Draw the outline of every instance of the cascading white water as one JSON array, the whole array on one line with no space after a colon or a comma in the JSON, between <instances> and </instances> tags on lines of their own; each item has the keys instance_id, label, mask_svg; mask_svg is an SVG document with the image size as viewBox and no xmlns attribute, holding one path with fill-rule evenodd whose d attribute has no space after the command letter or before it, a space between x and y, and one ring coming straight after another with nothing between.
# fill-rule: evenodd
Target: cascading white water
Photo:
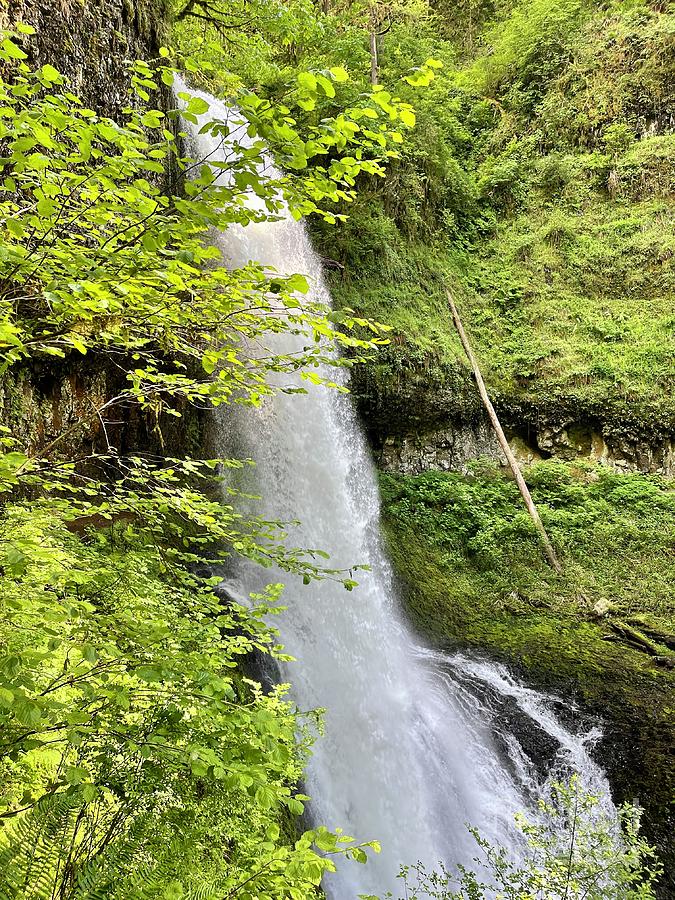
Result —
<instances>
[{"instance_id":1,"label":"cascading white water","mask_svg":"<svg viewBox=\"0 0 675 900\"><path fill-rule=\"evenodd\" d=\"M223 456L235 449L256 461L255 476L263 499L261 512L272 518L303 523L290 531L290 545L326 549L335 568L367 563L372 571L359 574L359 587L350 593L333 581L304 586L299 579L241 564L229 587L245 595L274 580L284 581L287 611L278 623L286 649L298 660L285 666L282 677L292 683L292 695L301 709L325 708L325 734L317 741L307 773L307 792L312 798L311 813L314 823L341 828L359 840L379 839L383 852L366 866L345 863L325 884L327 893L338 900L396 890L396 874L401 863L471 862L475 847L464 823L473 823L492 841L516 847L512 815L527 805L535 776L516 740L496 741L487 703L473 687L481 681L505 696L520 687L495 665L458 656L449 659L421 648L405 624L396 602L392 574L379 536L379 501L374 470L349 397L324 387L309 385L307 395L278 393L256 410L223 413L217 423ZM232 228L213 237L228 267L256 260L285 274L304 273L315 298L329 303L319 261L301 224L288 217L280 221ZM585 750L589 735L575 736L560 724L546 698L531 692L518 698L525 712L560 743L567 757L596 791L608 791L604 778ZM195 152L201 159L219 159L221 139L194 132ZM302 336L284 335L269 338L276 353L301 350ZM212 106L208 118L228 118L231 110L203 94Z\"/></svg>"}]
</instances>

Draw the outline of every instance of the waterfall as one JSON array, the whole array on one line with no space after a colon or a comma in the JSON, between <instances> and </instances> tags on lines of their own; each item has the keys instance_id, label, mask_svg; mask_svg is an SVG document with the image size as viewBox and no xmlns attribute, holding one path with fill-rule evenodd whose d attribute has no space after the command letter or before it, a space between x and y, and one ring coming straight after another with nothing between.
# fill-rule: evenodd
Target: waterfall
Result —
<instances>
[{"instance_id":1,"label":"waterfall","mask_svg":"<svg viewBox=\"0 0 675 900\"><path fill-rule=\"evenodd\" d=\"M378 492L374 468L349 396L311 383L304 394L279 392L256 409L225 410L216 421L217 439L224 456L234 449L255 461L254 477L263 499L261 513L271 518L302 523L290 529L289 545L325 549L334 568L367 563L371 571L358 573L359 586L351 593L332 580L304 585L300 579L242 563L233 574L228 588L245 596L271 581L284 581L287 610L276 622L287 650L297 661L283 665L282 679L292 684L292 696L301 710L325 708L325 733L317 739L307 772L306 792L311 796L311 822L339 828L359 840L379 839L383 851L365 866L343 862L324 884L329 896L338 900L396 890L398 865L420 861L432 867L438 860L471 862L476 847L464 824L475 824L489 840L516 848L513 815L528 805L542 782L514 735L499 734L499 702L510 697L528 718L560 744L559 765L579 769L588 786L606 794L607 784L587 752L595 733L575 734L557 718L553 700L519 685L505 670L489 662L427 651L410 631L397 604L394 578L380 538ZM330 303L320 264L302 224L288 216L278 221L233 227L212 237L228 267L256 260L285 274L304 273L315 299ZM218 160L220 140L192 131L197 156ZM301 350L303 336L282 335L269 338L276 353ZM207 117L227 119L231 110L204 94L212 107Z\"/></svg>"}]
</instances>

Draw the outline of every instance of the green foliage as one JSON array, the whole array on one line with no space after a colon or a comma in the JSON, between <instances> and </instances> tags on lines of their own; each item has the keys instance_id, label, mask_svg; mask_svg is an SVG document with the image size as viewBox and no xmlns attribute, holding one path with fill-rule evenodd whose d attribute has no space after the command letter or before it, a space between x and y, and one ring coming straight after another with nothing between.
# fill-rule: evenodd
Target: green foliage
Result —
<instances>
[{"instance_id":1,"label":"green foliage","mask_svg":"<svg viewBox=\"0 0 675 900\"><path fill-rule=\"evenodd\" d=\"M509 900L528 898L559 897L571 900L600 900L611 896L615 900L649 900L654 897L654 885L661 868L654 862L654 851L639 834L640 814L634 807L624 806L619 812L618 822L602 813L598 799L583 792L575 779L568 785L554 784L550 801L540 801L538 817L531 823L521 816L517 820L526 842L522 861L514 863L505 849L493 846L473 830L479 851L476 862L482 865L479 873L461 867L456 875L444 868L430 873L420 864L402 869L400 876L405 886L405 896L415 900L428 897L438 900L476 900L495 896Z\"/></svg>"},{"instance_id":2,"label":"green foliage","mask_svg":"<svg viewBox=\"0 0 675 900\"><path fill-rule=\"evenodd\" d=\"M404 368L415 359L419 377L437 372L436 389L444 389L441 373L465 365L444 301L444 283L453 286L490 390L509 404L525 402L542 410L561 404L617 422L631 412L646 426L654 421L671 430L673 271L672 218L673 10L636 3L525 2L516 4L472 3L450 11L440 6L439 17L414 32L401 23L384 41L384 59L430 51L429 39L446 67L416 103L418 125L400 160L396 160L382 183L370 182L336 238L319 224L313 229L320 251L337 263L330 282L337 301L393 326L392 340ZM456 15L472 22L473 36L466 42L449 24ZM379 355L384 367L391 356L389 348Z\"/></svg>"},{"instance_id":3,"label":"green foliage","mask_svg":"<svg viewBox=\"0 0 675 900\"><path fill-rule=\"evenodd\" d=\"M608 208L589 207L582 215L558 208L522 215L500 230L498 238L481 253L476 294L468 298L465 307L472 334L478 343L494 389L510 393L579 395L589 399L610 396L615 404L621 396L650 403L658 391L669 391L672 353L672 313L673 277L669 222L673 212L668 204L655 199L637 204L617 203ZM488 342L498 332L500 341L490 349Z\"/></svg>"},{"instance_id":4,"label":"green foliage","mask_svg":"<svg viewBox=\"0 0 675 900\"><path fill-rule=\"evenodd\" d=\"M644 612L666 623L675 617L669 583L674 576L670 551L674 536L675 490L657 476L623 475L603 467L580 467L548 460L534 465L527 471L527 481L545 524L564 561L564 577L552 585L514 482L497 472L479 467L471 477L431 471L415 477L381 476L386 518L398 532L422 535L440 565L457 569L458 575L473 584L458 584L453 597L468 589L473 596L481 595L497 606L514 604L514 609L539 608L561 609L563 603L571 613L592 614L593 598L610 597L618 613L633 615ZM644 583L649 583L649 602L645 606ZM515 586L517 597L509 597ZM580 608L579 596L586 598Z\"/></svg>"},{"instance_id":5,"label":"green foliage","mask_svg":"<svg viewBox=\"0 0 675 900\"><path fill-rule=\"evenodd\" d=\"M243 127L217 121L204 126L215 134L232 137L234 156L228 163L196 164L178 155L174 132L164 127L158 140L151 141L145 129L162 127L162 111L130 108L124 126L100 119L64 89L59 90L60 76L42 69L32 74L22 62L13 83L0 84L4 115L0 136L7 149L4 188L9 192L0 209L5 235L0 264L4 279L2 337L8 365L31 354L63 355L69 350L135 354L129 389L145 404L164 403L164 395L223 402L234 393L253 398L266 388L252 361L243 362L240 341L287 327L312 329L316 335L353 343L333 330L320 309L302 305L297 295L307 289L301 278L281 279L254 265L234 272L204 264L220 254L201 240L206 229L259 219L279 211L281 191L295 216L319 211L318 202L345 199L358 171L379 172L378 156L386 155L386 128L360 136L356 120L367 113L378 119L377 102L324 121L303 141L290 125L291 118L247 92L238 104L259 139L244 153L240 138ZM316 166L304 176L287 175L277 182L261 175L263 150L270 144L278 153L279 161L291 174L307 168L308 155L338 154L328 167ZM194 176L183 184L183 196L164 194L156 182L170 160ZM143 100L157 87L157 78L145 64L136 63L134 85ZM198 359L209 376L227 359L227 371L201 382L185 372L187 362ZM208 104L197 96L188 102L184 115L193 118L208 111ZM249 190L265 201L267 213L254 212L242 202ZM159 376L158 352L174 356L174 372ZM250 297L259 297L268 315L250 314ZM309 351L304 363L320 356L320 348ZM386 109L389 119L399 115L398 106ZM162 66L161 77L171 81L171 70Z\"/></svg>"},{"instance_id":6,"label":"green foliage","mask_svg":"<svg viewBox=\"0 0 675 900\"><path fill-rule=\"evenodd\" d=\"M512 7L504 19L495 23L483 37L488 49L479 56L475 64L460 75L462 81L470 90L503 100L511 108L525 114L533 111L541 100L551 79L558 75L569 60L574 33L588 7L580 0L527 0Z\"/></svg>"},{"instance_id":7,"label":"green foliage","mask_svg":"<svg viewBox=\"0 0 675 900\"><path fill-rule=\"evenodd\" d=\"M269 619L279 610L280 584L240 605L214 594L219 563L234 554L312 577L336 577L350 590L353 580L316 562L322 553L284 548L283 524L241 514L238 495L222 478L242 461L122 455L109 441L105 419L135 407L156 422L191 405L206 408L229 402L256 404L270 391L269 374L308 368L307 378L331 383L312 369L332 357L333 343L360 354L381 340L379 326L344 314L337 316L305 297L309 286L300 273L285 278L255 262L235 271L218 264L220 253L203 238L210 229L275 219L285 203L295 217L314 213L334 222L334 202L350 200L358 174L378 175L401 137L394 123L411 123L410 105L389 93L367 94L340 106L336 92L347 77L342 69L296 77L285 104L272 104L238 85L238 121L208 121L209 104L200 96L181 92L182 118L233 146L227 162L196 160L184 155L179 111L152 108L151 97L174 82L170 51L131 67L129 105L117 123L85 108L51 64L31 71L22 46L33 30L25 25L0 46L0 145L4 176L0 210L0 337L3 371L86 355L117 372L122 389L46 442L29 434L0 434L0 607L0 736L2 783L0 798L0 895L9 898L219 898L232 896L299 899L316 894L322 875L341 854L365 862L367 846L322 828L295 836L295 822L308 798L297 791L317 715L299 716L281 687L267 691L245 674L255 653L286 659ZM263 348L279 330L306 335L306 352L293 356L246 353L252 341ZM311 111L319 96L333 100L333 111L298 131L293 113ZM98 423L99 443L75 455L70 451L93 421ZM273 179L262 162L272 152L285 174ZM349 335L354 326L370 331L368 341Z\"/></svg>"},{"instance_id":8,"label":"green foliage","mask_svg":"<svg viewBox=\"0 0 675 900\"><path fill-rule=\"evenodd\" d=\"M673 46L674 36L672 11L665 7L645 3L620 2L598 7L594 16L589 17L575 42L574 65L563 71L545 99L541 111L546 131L554 141L570 146L596 147L608 126L626 126L635 138L668 131L673 105Z\"/></svg>"},{"instance_id":9,"label":"green foliage","mask_svg":"<svg viewBox=\"0 0 675 900\"><path fill-rule=\"evenodd\" d=\"M251 608L221 605L206 582L170 560L144 527L130 523L73 535L47 504L40 508L16 505L5 508L2 526L2 691L2 855L13 864L3 866L3 897L51 897L56 885L62 896L159 897L173 883L178 896L222 896L262 866L264 875L256 885L262 896L278 896L289 867L267 864L268 857L295 866L298 884L317 883L327 864L310 850L312 834L294 848L278 847L277 809L281 805L298 815L304 798L295 791L307 745L296 745L297 718L281 687L265 695L256 683L240 676L241 661L255 650L280 654L273 631L263 621L277 607L280 585L253 599Z\"/></svg>"},{"instance_id":10,"label":"green foliage","mask_svg":"<svg viewBox=\"0 0 675 900\"><path fill-rule=\"evenodd\" d=\"M610 736L602 760L610 771L615 799L633 801L636 796L645 808L645 826L669 872L672 865L672 819L675 785L669 750L675 725L672 664L675 639L675 610L671 588L675 575L672 550L675 494L671 482L657 476L619 474L602 467L579 466L547 461L526 470L526 480L563 565L562 576L554 575L544 559L515 484L502 473L478 464L469 476L434 471L412 477L382 475L383 517L387 543L414 626L441 647L472 647L505 660L542 689L575 698L602 717ZM630 639L630 628L650 638L650 651Z\"/></svg>"}]
</instances>

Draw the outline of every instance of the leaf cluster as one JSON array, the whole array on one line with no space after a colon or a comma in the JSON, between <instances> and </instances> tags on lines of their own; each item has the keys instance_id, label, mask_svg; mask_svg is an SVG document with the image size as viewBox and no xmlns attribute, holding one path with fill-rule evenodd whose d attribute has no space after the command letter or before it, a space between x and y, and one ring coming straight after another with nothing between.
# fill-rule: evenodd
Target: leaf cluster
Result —
<instances>
[{"instance_id":1,"label":"leaf cluster","mask_svg":"<svg viewBox=\"0 0 675 900\"><path fill-rule=\"evenodd\" d=\"M517 863L511 861L505 849L495 846L473 831L480 852L475 861L481 867L475 871L460 866L457 872L447 870L429 871L420 864L402 869L400 876L406 889L405 896L417 900L426 896L438 900L475 900L495 896L510 900L535 900L558 897L574 900L599 900L610 896L619 900L647 900L654 897L654 884L660 873L653 851L639 834L639 812L635 807L623 806L617 820L605 814L598 798L584 792L575 778L569 783L552 785L550 801L540 801L539 815L533 822L519 816L518 825L526 840L524 859Z\"/></svg>"},{"instance_id":2,"label":"leaf cluster","mask_svg":"<svg viewBox=\"0 0 675 900\"><path fill-rule=\"evenodd\" d=\"M208 233L309 212L334 220L331 203L350 200L358 173L380 174L392 150L389 123L407 115L407 106L367 97L317 121L308 135L295 128L294 110L307 110L317 92L333 100L347 73L337 68L325 76L297 79L287 104L273 104L248 90L237 89L237 112L212 120L204 95L180 90L176 107L151 103L175 82L172 52L131 66L129 103L117 122L85 107L52 65L31 70L23 48L33 29L22 25L19 34L4 34L0 48L0 150L3 192L0 198L0 347L3 371L87 355L118 371L122 389L46 443L2 429L0 463L0 765L3 774L0 894L18 898L294 898L311 897L337 854L365 861L366 847L337 832L311 831L296 839L294 824L307 799L298 789L316 715L299 716L282 686L265 691L249 674L255 656L286 659L270 620L279 610L280 584L239 603L214 591L232 554L312 578L336 577L350 589L355 582L323 564L325 553L283 546L284 524L248 514L228 475L246 462L122 453L110 442L106 422L134 407L150 417L179 416L187 403L205 409L228 403L257 404L274 389L269 376L300 371L319 384L332 384L323 365L336 363L334 343L358 355L382 340L380 326L344 313L335 316L313 298L301 273L284 276L257 262L228 269ZM219 151L215 158L196 159L188 154L188 126L209 137ZM84 430L95 421L101 446L81 456L70 453L72 433ZM280 353L273 338L285 331L302 337L298 353ZM354 326L369 329L368 340L348 333ZM283 170L268 167L271 154Z\"/></svg>"}]
</instances>

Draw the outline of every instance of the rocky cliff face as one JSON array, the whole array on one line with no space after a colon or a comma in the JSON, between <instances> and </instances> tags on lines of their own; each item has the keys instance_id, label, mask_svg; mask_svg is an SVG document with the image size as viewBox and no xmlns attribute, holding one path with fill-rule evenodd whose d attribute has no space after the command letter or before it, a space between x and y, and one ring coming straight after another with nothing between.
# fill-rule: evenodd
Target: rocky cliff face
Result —
<instances>
[{"instance_id":1,"label":"rocky cliff face","mask_svg":"<svg viewBox=\"0 0 675 900\"><path fill-rule=\"evenodd\" d=\"M18 22L32 25L37 33L25 45L31 65L50 63L71 79L73 91L98 113L115 118L127 102L126 64L130 60L155 58L165 36L167 10L163 0L50 0L13 0L5 10L0 3L0 27L10 27Z\"/></svg>"},{"instance_id":2,"label":"rocky cliff face","mask_svg":"<svg viewBox=\"0 0 675 900\"><path fill-rule=\"evenodd\" d=\"M465 473L473 460L484 459L506 464L481 403L468 369L445 367L432 373L405 367L397 368L389 361L383 365L370 363L354 372L352 386L379 465L384 471L415 475L430 469ZM550 403L522 403L513 397L495 396L493 401L517 458L524 465L543 459L554 458L568 462L588 460L607 465L619 471L675 476L675 429L644 411L628 408L593 407L552 398Z\"/></svg>"},{"instance_id":3,"label":"rocky cliff face","mask_svg":"<svg viewBox=\"0 0 675 900\"><path fill-rule=\"evenodd\" d=\"M111 401L124 393L127 385L119 369L105 359L92 355L73 354L62 360L46 359L38 364L12 367L0 380L0 422L9 428L13 436L20 439L23 451L38 457L46 454L53 448L73 459L85 460L114 448L122 455L142 451L163 455L168 445L172 456L198 455L202 446L205 424L203 412L186 403L180 405L181 418L144 411L135 403L120 401L110 405Z\"/></svg>"},{"instance_id":4,"label":"rocky cliff face","mask_svg":"<svg viewBox=\"0 0 675 900\"><path fill-rule=\"evenodd\" d=\"M516 422L507 432L512 450L521 464L528 465L542 459L554 458L569 462L590 461L609 466L618 471L675 476L675 440L671 437L650 441L649 436L631 431L620 435L605 432L601 424L571 420L546 423L532 433L529 429L527 438L519 437L520 423ZM472 461L485 459L507 465L488 420L481 420L476 423L449 422L432 430L417 430L379 436L377 458L379 467L384 471L405 474L419 474L429 469L466 473Z\"/></svg>"},{"instance_id":5,"label":"rocky cliff face","mask_svg":"<svg viewBox=\"0 0 675 900\"><path fill-rule=\"evenodd\" d=\"M29 452L38 455L53 444L77 458L114 446L122 452L142 449L161 452L164 432L170 428L172 452L188 452L200 438L201 418L196 411L186 409L184 418L160 423L133 407L116 406L105 421L95 411L124 390L125 383L107 361L74 352L61 361L50 358L35 366L13 366L3 377L0 384L0 419ZM157 56L167 28L167 8L162 0L68 0L18 0L5 9L0 4L0 29L21 22L34 26L36 34L21 42L33 67L49 63L69 77L73 92L100 115L118 118L129 102L127 64L136 58L151 59Z\"/></svg>"}]
</instances>

